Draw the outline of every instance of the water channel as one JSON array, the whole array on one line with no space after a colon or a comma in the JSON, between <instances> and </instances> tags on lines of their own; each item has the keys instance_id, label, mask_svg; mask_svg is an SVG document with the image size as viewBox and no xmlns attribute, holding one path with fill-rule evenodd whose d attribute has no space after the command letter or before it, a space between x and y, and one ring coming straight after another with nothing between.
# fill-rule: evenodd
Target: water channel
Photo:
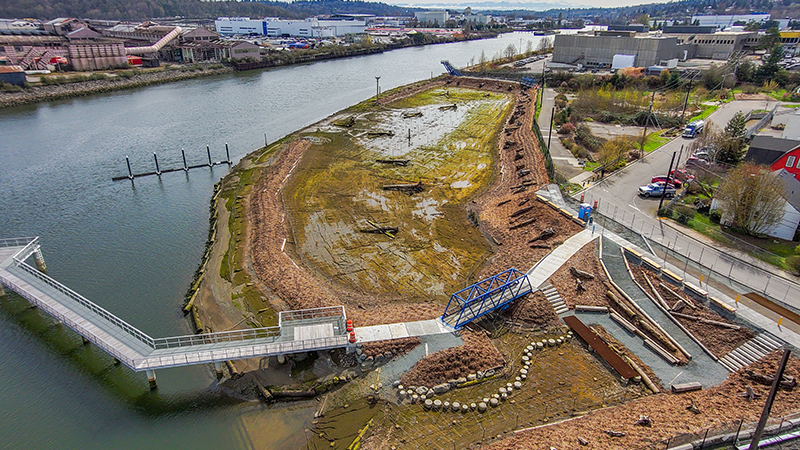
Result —
<instances>
[{"instance_id":1,"label":"water channel","mask_svg":"<svg viewBox=\"0 0 800 450\"><path fill-rule=\"evenodd\" d=\"M457 68L479 59L482 51L488 59L500 53L510 44L536 47L540 38L528 33L510 33L494 39L404 49L370 56L185 81L141 89L0 110L0 237L40 236L50 275L154 337L190 333L179 307L201 255L207 234L209 200L214 183L228 171L227 165L128 181L111 182L111 176L126 175L125 156L129 154L134 171L153 171L153 151L158 153L161 168L182 166L180 149L185 149L190 165L206 162L206 145L210 145L213 160L223 160L227 141L234 162L252 150L375 94L375 76L379 76L382 91L443 73L440 60L449 59ZM209 368L202 366L159 371L159 389L150 393L145 376L114 364L100 349L83 346L79 337L12 295L0 302L0 448L296 448L304 446L303 430L310 426L314 402L271 406L233 402L218 391Z\"/></svg>"}]
</instances>

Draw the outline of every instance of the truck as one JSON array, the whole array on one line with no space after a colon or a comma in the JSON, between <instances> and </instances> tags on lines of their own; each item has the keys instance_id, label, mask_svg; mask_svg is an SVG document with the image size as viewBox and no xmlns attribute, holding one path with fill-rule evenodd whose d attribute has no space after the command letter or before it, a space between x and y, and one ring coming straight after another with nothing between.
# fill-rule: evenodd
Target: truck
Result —
<instances>
[{"instance_id":1,"label":"truck","mask_svg":"<svg viewBox=\"0 0 800 450\"><path fill-rule=\"evenodd\" d=\"M674 186L670 184L668 185L662 182L656 182L643 186L639 187L638 192L639 195L645 197L660 197L663 193L666 198L671 198L675 196L676 190ZM666 188L666 193L663 192Z\"/></svg>"},{"instance_id":2,"label":"truck","mask_svg":"<svg viewBox=\"0 0 800 450\"><path fill-rule=\"evenodd\" d=\"M694 138L698 136L702 132L704 128L704 120L698 120L687 124L683 132L682 136L685 138Z\"/></svg>"}]
</instances>

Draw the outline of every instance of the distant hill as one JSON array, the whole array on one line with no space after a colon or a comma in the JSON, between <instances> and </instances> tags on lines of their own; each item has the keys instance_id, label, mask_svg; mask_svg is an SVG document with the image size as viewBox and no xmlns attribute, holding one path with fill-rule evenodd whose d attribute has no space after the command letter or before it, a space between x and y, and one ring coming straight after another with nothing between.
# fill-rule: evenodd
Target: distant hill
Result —
<instances>
[{"instance_id":1,"label":"distant hill","mask_svg":"<svg viewBox=\"0 0 800 450\"><path fill-rule=\"evenodd\" d=\"M158 0L16 0L12 1L0 1L0 18L22 18L51 19L59 17L70 17L92 19L123 20L141 20L153 18L181 16L189 18L206 18L211 19L221 16L250 16L255 17L272 16L284 18L304 18L309 16L340 13L387 15L413 15L414 8L399 7L383 3L359 1L337 0L315 0L297 1L292 3L276 1L242 1Z\"/></svg>"}]
</instances>

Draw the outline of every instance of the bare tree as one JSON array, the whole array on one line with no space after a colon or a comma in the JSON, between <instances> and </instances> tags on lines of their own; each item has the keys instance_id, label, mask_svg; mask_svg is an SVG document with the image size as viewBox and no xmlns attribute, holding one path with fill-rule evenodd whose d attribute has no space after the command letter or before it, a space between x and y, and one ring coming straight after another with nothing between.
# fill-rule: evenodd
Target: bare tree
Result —
<instances>
[{"instance_id":1,"label":"bare tree","mask_svg":"<svg viewBox=\"0 0 800 450\"><path fill-rule=\"evenodd\" d=\"M541 53L549 52L552 48L552 42L551 38L547 37L545 37L540 40L538 45L537 50Z\"/></svg>"},{"instance_id":2,"label":"bare tree","mask_svg":"<svg viewBox=\"0 0 800 450\"><path fill-rule=\"evenodd\" d=\"M784 184L782 180L770 171L768 167L751 164L743 164L728 172L727 176L721 183L714 196L721 204L723 222L730 222L733 227L739 229L748 234L755 235L763 234L782 220L784 213L785 200L782 196Z\"/></svg>"},{"instance_id":3,"label":"bare tree","mask_svg":"<svg viewBox=\"0 0 800 450\"><path fill-rule=\"evenodd\" d=\"M513 44L509 44L506 48L504 52L507 59L511 59L517 53L516 48Z\"/></svg>"},{"instance_id":4,"label":"bare tree","mask_svg":"<svg viewBox=\"0 0 800 450\"><path fill-rule=\"evenodd\" d=\"M484 51L482 50L478 61L479 67L482 72L486 70L487 59Z\"/></svg>"}]
</instances>

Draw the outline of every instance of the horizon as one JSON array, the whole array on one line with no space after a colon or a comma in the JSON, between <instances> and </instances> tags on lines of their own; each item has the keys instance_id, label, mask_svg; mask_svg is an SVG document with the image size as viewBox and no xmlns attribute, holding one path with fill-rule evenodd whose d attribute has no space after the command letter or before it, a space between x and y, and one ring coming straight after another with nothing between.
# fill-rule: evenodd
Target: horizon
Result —
<instances>
[{"instance_id":1,"label":"horizon","mask_svg":"<svg viewBox=\"0 0 800 450\"><path fill-rule=\"evenodd\" d=\"M538 1L490 0L475 2L465 2L461 0L441 0L437 1L423 0L405 0L397 2L386 2L387 4L404 7L439 9L464 9L469 6L472 10L526 10L540 12L553 9L568 9L609 8L634 6L668 2L671 0L655 0L651 1L633 0L597 0L589 4L584 3L579 0L573 2L569 1L552 1L542 0Z\"/></svg>"}]
</instances>

